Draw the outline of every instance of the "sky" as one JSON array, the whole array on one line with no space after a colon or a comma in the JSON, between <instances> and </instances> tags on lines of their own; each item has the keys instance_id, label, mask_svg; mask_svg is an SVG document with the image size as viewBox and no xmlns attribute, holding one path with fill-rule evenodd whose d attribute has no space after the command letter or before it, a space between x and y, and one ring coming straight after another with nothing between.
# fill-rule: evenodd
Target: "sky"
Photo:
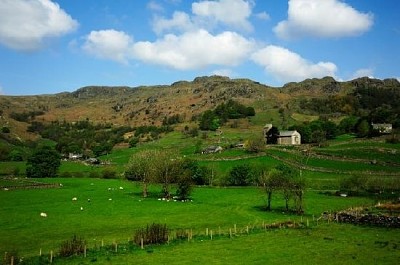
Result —
<instances>
[{"instance_id":1,"label":"sky","mask_svg":"<svg viewBox=\"0 0 400 265\"><path fill-rule=\"evenodd\" d=\"M119 86L166 85L182 80L190 81L199 76L220 75L236 78L247 78L271 86L281 86L288 82L297 82L309 78L333 77L340 82L364 76L379 78L400 78L400 0L193 0L0 0L0 95L32 95L70 92L87 85Z\"/></svg>"}]
</instances>

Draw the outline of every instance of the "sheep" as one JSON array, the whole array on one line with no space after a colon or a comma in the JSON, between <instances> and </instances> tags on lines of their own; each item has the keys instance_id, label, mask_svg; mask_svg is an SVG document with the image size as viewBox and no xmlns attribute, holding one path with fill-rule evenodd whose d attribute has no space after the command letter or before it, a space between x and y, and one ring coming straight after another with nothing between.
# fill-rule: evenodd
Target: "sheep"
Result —
<instances>
[{"instance_id":1,"label":"sheep","mask_svg":"<svg viewBox=\"0 0 400 265\"><path fill-rule=\"evenodd\" d=\"M123 187L119 187L120 191L121 190L125 189Z\"/></svg>"},{"instance_id":2,"label":"sheep","mask_svg":"<svg viewBox=\"0 0 400 265\"><path fill-rule=\"evenodd\" d=\"M73 197L72 200L73 201L77 201L77 197Z\"/></svg>"},{"instance_id":3,"label":"sheep","mask_svg":"<svg viewBox=\"0 0 400 265\"><path fill-rule=\"evenodd\" d=\"M41 217L45 217L46 218L47 217L47 213L43 212L41 212L40 215Z\"/></svg>"},{"instance_id":4,"label":"sheep","mask_svg":"<svg viewBox=\"0 0 400 265\"><path fill-rule=\"evenodd\" d=\"M112 201L112 198L109 198L109 201Z\"/></svg>"},{"instance_id":5,"label":"sheep","mask_svg":"<svg viewBox=\"0 0 400 265\"><path fill-rule=\"evenodd\" d=\"M80 210L83 211L83 207L80 207Z\"/></svg>"}]
</instances>

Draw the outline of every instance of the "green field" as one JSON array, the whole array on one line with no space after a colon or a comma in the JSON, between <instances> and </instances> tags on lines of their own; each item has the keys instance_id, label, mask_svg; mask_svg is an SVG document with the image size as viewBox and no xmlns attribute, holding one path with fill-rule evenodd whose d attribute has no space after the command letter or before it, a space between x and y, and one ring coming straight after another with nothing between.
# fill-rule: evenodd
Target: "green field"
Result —
<instances>
[{"instance_id":1,"label":"green field","mask_svg":"<svg viewBox=\"0 0 400 265\"><path fill-rule=\"evenodd\" d=\"M0 253L17 250L20 256L30 257L37 256L40 250L47 255L52 251L57 252L61 243L76 234L87 240L88 258L76 257L65 259L55 258L55 264L127 264L134 262L153 264L227 263L232 264L264 264L268 263L295 264L395 264L400 258L400 245L398 229L392 229L352 226L354 225L321 222L317 225L316 220L324 212L336 211L353 207L375 205L379 200L374 196L343 197L330 195L339 189L339 181L354 174L395 178L400 178L400 161L396 155L400 148L400 144L388 144L381 141L358 141L351 137L340 137L322 148L312 147L309 157L304 155L300 148L284 147L267 148L265 153L251 154L242 149L227 149L220 154L202 155L194 153L194 146L200 139L184 138L180 132L173 132L156 141L140 145L136 148L115 150L101 159L110 163L106 166L89 166L79 162L63 161L59 172L64 178L41 179L40 182L57 184L58 188L34 189L14 188L29 183L24 177L25 162L0 162L0 169L0 225ZM191 202L159 201L160 185L150 186L150 197L143 199L141 195L141 184L123 180L123 173L131 156L142 149L175 149L178 155L189 157L210 168L214 176L213 187L194 187ZM284 211L284 201L281 193L274 194L272 202L273 211L265 212L266 194L261 187L227 187L221 186L228 173L234 166L242 164L263 165L271 168L283 162L296 167L305 167L301 172L307 183L305 198L305 214L300 216ZM195 236L191 242L172 241L169 245L148 247L143 250L128 244L135 230L152 223L166 223L173 233L180 229L191 230ZM237 131L226 129L223 138L213 134L202 140L202 147L219 143L228 146L243 140ZM308 219L311 225L307 228L267 230L261 229L263 223L268 224L289 221L304 222ZM106 168L117 172L116 179L91 178L88 176L100 176ZM118 255L110 250L116 241L121 247ZM239 233L230 239L229 232L235 225ZM205 236L205 230L216 232L213 240ZM105 249L98 250L101 241L105 244ZM39 215L43 212L47 213L47 219ZM243 233L250 226L250 234ZM373 157L378 163L369 163ZM15 187L7 191L3 187Z\"/></svg>"}]
</instances>

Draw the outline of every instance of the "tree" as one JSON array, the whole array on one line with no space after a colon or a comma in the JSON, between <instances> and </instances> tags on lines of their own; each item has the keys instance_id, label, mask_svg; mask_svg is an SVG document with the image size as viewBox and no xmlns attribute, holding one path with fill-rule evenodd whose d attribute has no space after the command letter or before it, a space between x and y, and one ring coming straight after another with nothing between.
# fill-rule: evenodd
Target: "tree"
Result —
<instances>
[{"instance_id":1,"label":"tree","mask_svg":"<svg viewBox=\"0 0 400 265\"><path fill-rule=\"evenodd\" d=\"M125 172L125 177L130 180L134 180L142 182L142 190L143 196L145 199L148 195L148 186L151 181L154 180L155 168L155 159L158 155L158 151L154 150L144 150L144 151L137 153L131 157Z\"/></svg>"},{"instance_id":2,"label":"tree","mask_svg":"<svg viewBox=\"0 0 400 265\"><path fill-rule=\"evenodd\" d=\"M187 200L189 197L192 190L192 182L191 171L187 169L188 170L184 170L178 177L177 183L177 187L176 196L177 194L179 200Z\"/></svg>"},{"instance_id":3,"label":"tree","mask_svg":"<svg viewBox=\"0 0 400 265\"><path fill-rule=\"evenodd\" d=\"M258 153L264 150L265 146L265 144L264 140L262 136L256 136L247 140L246 147L246 151L250 153Z\"/></svg>"},{"instance_id":4,"label":"tree","mask_svg":"<svg viewBox=\"0 0 400 265\"><path fill-rule=\"evenodd\" d=\"M242 164L244 165L237 165L233 167L229 173L228 180L228 185L235 186L246 186L250 184L253 178L252 171L250 166L246 164Z\"/></svg>"},{"instance_id":5,"label":"tree","mask_svg":"<svg viewBox=\"0 0 400 265\"><path fill-rule=\"evenodd\" d=\"M59 168L61 164L60 160L61 158L60 154L52 148L47 146L43 146L33 153L32 156L28 158L26 165L26 174L28 178L45 178L56 177Z\"/></svg>"},{"instance_id":6,"label":"tree","mask_svg":"<svg viewBox=\"0 0 400 265\"><path fill-rule=\"evenodd\" d=\"M170 188L170 184L175 182L177 176L183 172L181 172L182 168L182 161L175 158L174 152L167 150L169 151L160 151L157 156L155 166L156 173L155 174L157 180L162 186L162 196L165 198L171 198Z\"/></svg>"},{"instance_id":7,"label":"tree","mask_svg":"<svg viewBox=\"0 0 400 265\"><path fill-rule=\"evenodd\" d=\"M370 130L370 126L367 120L366 119L362 119L357 123L356 127L356 131L357 137L363 138L364 137L368 136Z\"/></svg>"}]
</instances>

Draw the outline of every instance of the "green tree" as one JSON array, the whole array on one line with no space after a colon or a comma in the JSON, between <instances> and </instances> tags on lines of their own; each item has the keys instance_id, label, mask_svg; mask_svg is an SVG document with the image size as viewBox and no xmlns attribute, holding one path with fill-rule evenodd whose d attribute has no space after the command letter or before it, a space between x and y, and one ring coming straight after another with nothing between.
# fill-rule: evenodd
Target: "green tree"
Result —
<instances>
[{"instance_id":1,"label":"green tree","mask_svg":"<svg viewBox=\"0 0 400 265\"><path fill-rule=\"evenodd\" d=\"M133 180L142 182L142 194L145 199L148 195L148 186L151 181L154 181L155 167L155 160L159 152L155 150L145 150L135 154L131 158L128 164L125 173L125 177L129 180Z\"/></svg>"},{"instance_id":2,"label":"green tree","mask_svg":"<svg viewBox=\"0 0 400 265\"><path fill-rule=\"evenodd\" d=\"M61 156L57 151L52 148L47 146L43 146L33 153L31 157L29 157L26 163L26 174L28 178L48 178L57 176L58 170L61 164L60 160Z\"/></svg>"},{"instance_id":3,"label":"green tree","mask_svg":"<svg viewBox=\"0 0 400 265\"><path fill-rule=\"evenodd\" d=\"M357 137L363 138L364 137L368 136L370 130L370 126L367 120L365 119L361 119L356 126L356 131Z\"/></svg>"},{"instance_id":4,"label":"green tree","mask_svg":"<svg viewBox=\"0 0 400 265\"><path fill-rule=\"evenodd\" d=\"M245 164L241 165L237 165L232 168L229 173L227 183L228 181L228 185L235 186L246 186L248 185L252 182L253 178L253 173L252 169L249 165Z\"/></svg>"}]
</instances>

